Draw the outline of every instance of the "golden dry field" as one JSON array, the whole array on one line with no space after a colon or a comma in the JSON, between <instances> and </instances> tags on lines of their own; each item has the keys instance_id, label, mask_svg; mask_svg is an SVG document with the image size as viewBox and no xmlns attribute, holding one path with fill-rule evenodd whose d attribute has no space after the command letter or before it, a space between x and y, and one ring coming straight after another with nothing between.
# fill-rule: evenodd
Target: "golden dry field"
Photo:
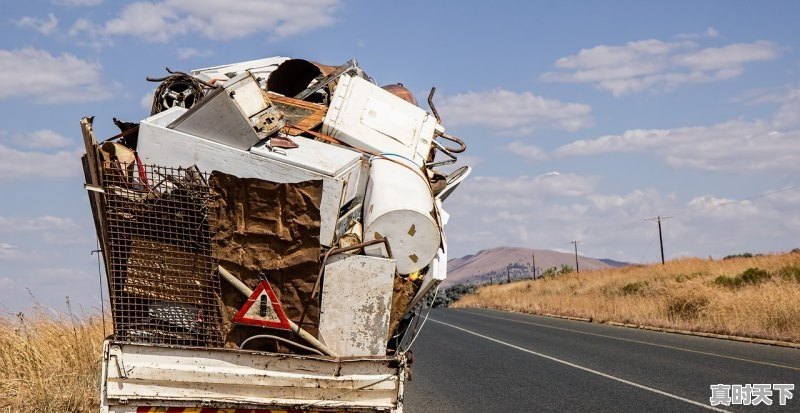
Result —
<instances>
[{"instance_id":1,"label":"golden dry field","mask_svg":"<svg viewBox=\"0 0 800 413\"><path fill-rule=\"evenodd\" d=\"M31 314L18 314L14 316L0 316L0 412L87 412L99 410L99 372L104 329L100 316L85 316L80 318L52 313L40 309ZM105 328L110 332L110 325Z\"/></svg>"},{"instance_id":2,"label":"golden dry field","mask_svg":"<svg viewBox=\"0 0 800 413\"><path fill-rule=\"evenodd\" d=\"M464 296L451 307L482 307L540 314L544 313L593 319L598 322L612 321L633 324L800 343L800 253L796 252L719 260L691 258L668 261L665 265L657 264L563 274L508 284L483 286L474 294Z\"/></svg>"}]
</instances>

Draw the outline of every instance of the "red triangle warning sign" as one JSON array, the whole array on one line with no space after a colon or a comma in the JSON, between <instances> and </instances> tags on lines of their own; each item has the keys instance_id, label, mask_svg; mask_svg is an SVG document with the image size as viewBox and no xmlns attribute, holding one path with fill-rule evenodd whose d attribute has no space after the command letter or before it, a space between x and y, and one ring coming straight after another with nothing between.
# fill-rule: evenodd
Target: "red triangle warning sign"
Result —
<instances>
[{"instance_id":1,"label":"red triangle warning sign","mask_svg":"<svg viewBox=\"0 0 800 413\"><path fill-rule=\"evenodd\" d=\"M288 320L268 281L262 280L245 303L233 318L234 323L274 328L279 329L290 330L291 328Z\"/></svg>"}]
</instances>

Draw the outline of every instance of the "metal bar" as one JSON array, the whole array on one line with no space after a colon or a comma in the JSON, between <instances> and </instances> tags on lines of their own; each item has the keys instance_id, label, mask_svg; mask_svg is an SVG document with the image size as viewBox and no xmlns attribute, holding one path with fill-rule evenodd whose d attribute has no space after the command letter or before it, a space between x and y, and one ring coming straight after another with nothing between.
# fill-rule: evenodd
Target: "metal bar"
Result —
<instances>
[{"instance_id":1,"label":"metal bar","mask_svg":"<svg viewBox=\"0 0 800 413\"><path fill-rule=\"evenodd\" d=\"M347 72L357 67L357 63L355 59L352 59L336 69L327 76L298 94L293 98L296 99L303 100L312 94L318 91Z\"/></svg>"}]
</instances>

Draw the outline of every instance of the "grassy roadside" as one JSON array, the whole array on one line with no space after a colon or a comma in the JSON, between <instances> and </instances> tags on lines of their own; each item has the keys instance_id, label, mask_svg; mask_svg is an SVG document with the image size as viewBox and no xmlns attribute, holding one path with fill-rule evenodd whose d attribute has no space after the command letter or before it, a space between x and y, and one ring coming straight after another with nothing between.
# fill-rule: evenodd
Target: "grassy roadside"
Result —
<instances>
[{"instance_id":1,"label":"grassy roadside","mask_svg":"<svg viewBox=\"0 0 800 413\"><path fill-rule=\"evenodd\" d=\"M533 313L544 313L587 318L601 322L612 321L652 326L793 342L800 343L800 253L790 253L718 260L693 258L670 261L663 266L659 264L565 274L508 284L481 287L475 294L463 297L451 307L485 307Z\"/></svg>"},{"instance_id":2,"label":"grassy roadside","mask_svg":"<svg viewBox=\"0 0 800 413\"><path fill-rule=\"evenodd\" d=\"M99 316L79 318L68 316L47 314L43 310L31 315L0 316L0 412L90 412L99 410L99 372L103 335L103 325Z\"/></svg>"}]
</instances>

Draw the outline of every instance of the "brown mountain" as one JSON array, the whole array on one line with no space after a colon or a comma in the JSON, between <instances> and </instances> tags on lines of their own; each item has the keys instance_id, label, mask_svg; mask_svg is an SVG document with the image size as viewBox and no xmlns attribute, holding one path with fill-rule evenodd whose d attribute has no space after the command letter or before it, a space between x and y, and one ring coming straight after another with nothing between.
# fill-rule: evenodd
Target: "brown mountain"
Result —
<instances>
[{"instance_id":1,"label":"brown mountain","mask_svg":"<svg viewBox=\"0 0 800 413\"><path fill-rule=\"evenodd\" d=\"M474 282L478 283L487 282L493 278L495 282L507 279L509 272L512 278L527 277L531 276L531 264L533 255L538 275L550 268L568 265L574 269L575 265L575 254L546 250L512 247L499 247L480 251L475 254L448 260L448 273L443 285L450 285L468 282ZM581 270L608 268L615 266L598 259L579 256L578 261Z\"/></svg>"}]
</instances>

